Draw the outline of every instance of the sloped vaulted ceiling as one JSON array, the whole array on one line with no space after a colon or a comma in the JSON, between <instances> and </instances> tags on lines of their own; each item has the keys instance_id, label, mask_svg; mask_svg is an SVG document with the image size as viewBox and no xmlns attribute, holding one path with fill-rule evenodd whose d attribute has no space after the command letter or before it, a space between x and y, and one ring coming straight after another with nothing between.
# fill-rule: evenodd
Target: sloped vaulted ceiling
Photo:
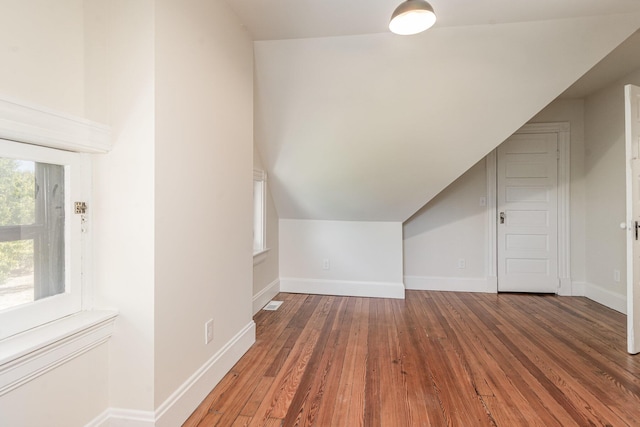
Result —
<instances>
[{"instance_id":1,"label":"sloped vaulted ceiling","mask_svg":"<svg viewBox=\"0 0 640 427\"><path fill-rule=\"evenodd\" d=\"M387 33L283 40L265 40L255 42L255 140L270 175L270 185L281 218L369 221L404 221L467 169L499 144L640 27L640 14L634 13L483 25L441 26L417 36L401 37Z\"/></svg>"}]
</instances>

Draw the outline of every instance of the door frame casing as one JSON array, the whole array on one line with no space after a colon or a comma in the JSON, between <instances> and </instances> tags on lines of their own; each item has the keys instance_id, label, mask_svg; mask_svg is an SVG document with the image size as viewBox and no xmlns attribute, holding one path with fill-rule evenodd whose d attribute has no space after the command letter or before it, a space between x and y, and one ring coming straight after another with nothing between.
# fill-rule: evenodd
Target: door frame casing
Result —
<instances>
[{"instance_id":1,"label":"door frame casing","mask_svg":"<svg viewBox=\"0 0 640 427\"><path fill-rule=\"evenodd\" d=\"M634 123L639 120L632 116L639 114L637 103L634 109L633 98L638 96L636 92L639 86L628 84L624 86L625 109L625 160L626 224L626 253L627 273L626 296L627 332L627 351L631 354L638 354L640 350L640 319L638 303L637 270L636 258L638 254L634 249L637 238L634 238L635 230L635 222L638 215L635 199L637 198L633 182L638 168L637 164L640 148L634 149L634 142L638 135Z\"/></svg>"},{"instance_id":2,"label":"door frame casing","mask_svg":"<svg viewBox=\"0 0 640 427\"><path fill-rule=\"evenodd\" d=\"M559 287L556 294L567 296L573 295L573 290L571 278L570 232L570 125L567 121L554 123L536 123L526 124L513 134L525 134L556 133L558 137L558 180L557 185L558 209L558 269ZM498 259L497 222L497 146L486 158L487 232L486 270L488 291L498 293L497 263Z\"/></svg>"}]
</instances>

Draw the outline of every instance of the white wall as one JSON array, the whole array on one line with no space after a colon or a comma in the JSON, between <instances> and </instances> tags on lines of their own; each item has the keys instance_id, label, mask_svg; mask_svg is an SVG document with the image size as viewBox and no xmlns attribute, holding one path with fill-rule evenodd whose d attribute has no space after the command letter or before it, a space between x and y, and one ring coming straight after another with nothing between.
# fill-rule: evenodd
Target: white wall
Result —
<instances>
[{"instance_id":1,"label":"white wall","mask_svg":"<svg viewBox=\"0 0 640 427\"><path fill-rule=\"evenodd\" d=\"M585 103L585 155L586 199L586 295L624 312L626 308L626 234L618 225L626 219L625 180L625 164L624 83L640 84L640 70L586 98ZM614 281L614 270L620 270L620 282Z\"/></svg>"},{"instance_id":2,"label":"white wall","mask_svg":"<svg viewBox=\"0 0 640 427\"><path fill-rule=\"evenodd\" d=\"M108 344L103 344L95 349L76 358L18 388L0 398L0 425L8 427L37 427L42 426L63 427L84 426L105 409L108 404L108 376L105 368L108 362Z\"/></svg>"},{"instance_id":3,"label":"white wall","mask_svg":"<svg viewBox=\"0 0 640 427\"><path fill-rule=\"evenodd\" d=\"M607 306L622 312L626 311L626 259L625 232L618 227L625 219L625 194L624 85L628 83L640 84L640 71L636 71L617 82L583 99L558 99L532 118L530 122L569 122L571 127L571 269L574 295L584 295ZM404 224L405 271L407 287L434 289L464 290L463 284L481 286L482 272L473 269L474 280L464 282L452 268L463 249L454 243L460 239L461 229L466 229L465 237L471 247L486 248L486 243L482 241L486 228L481 222L473 223L475 207L470 201L485 195L481 181L484 179L477 165L460 178ZM487 253L475 253L474 263L482 260ZM614 270L620 271L620 282L614 280ZM447 221L441 209L450 214L452 221ZM429 280L429 276L441 276L438 280Z\"/></svg>"},{"instance_id":4,"label":"white wall","mask_svg":"<svg viewBox=\"0 0 640 427\"><path fill-rule=\"evenodd\" d=\"M143 0L94 0L57 2L55 8L47 2L35 1L10 2L0 18L7 45L2 51L8 65L0 71L0 93L88 117L112 126L113 151L93 158L93 198L90 202L93 255L94 298L96 306L117 308L120 312L110 344L101 346L0 398L1 424L16 426L48 425L77 426L101 419L104 410L111 407L111 425L125 425L137 417L144 425L173 426L182 422L255 339L252 318L252 144L253 84L252 42L226 3L195 0L182 2ZM213 343L204 345L204 323L211 317L215 322ZM9 66L10 55L19 55Z\"/></svg>"},{"instance_id":5,"label":"white wall","mask_svg":"<svg viewBox=\"0 0 640 427\"><path fill-rule=\"evenodd\" d=\"M86 96L88 114L111 125L115 137L113 150L95 161L95 275L98 303L121 310L110 346L110 407L117 415L110 422L125 423L138 416L158 426L180 425L253 341L254 331L251 317L252 221L252 155L253 73L251 40L224 2L193 1L93 1L87 8L87 20L94 24L88 29L87 80L90 84ZM214 339L206 346L204 340L204 325L208 319L214 319Z\"/></svg>"},{"instance_id":6,"label":"white wall","mask_svg":"<svg viewBox=\"0 0 640 427\"><path fill-rule=\"evenodd\" d=\"M154 117L154 0L131 1L117 0L106 2L96 0L86 4L87 20L103 22L102 33L97 29L86 42L95 47L109 46L87 60L88 81L96 83L87 87L88 110L93 112L96 118L112 127L113 149L107 154L94 157L94 197L92 203L94 239L94 280L96 287L96 301L99 306L117 308L120 313L113 336L109 344L110 407L126 410L154 411L154 268ZM107 84L106 88L101 86L98 81Z\"/></svg>"},{"instance_id":7,"label":"white wall","mask_svg":"<svg viewBox=\"0 0 640 427\"><path fill-rule=\"evenodd\" d=\"M53 2L45 0L3 0L0 18L0 97L7 97L24 103L40 105L54 110L83 116L85 108L84 99L84 25L82 0L64 0ZM0 397L0 426L25 427L47 425L72 426L83 426L105 409L108 403L108 345L102 345L82 355Z\"/></svg>"},{"instance_id":8,"label":"white wall","mask_svg":"<svg viewBox=\"0 0 640 427\"><path fill-rule=\"evenodd\" d=\"M278 214L271 193L269 182L269 178L267 176L266 207L266 246L269 250L265 255L254 259L253 278L253 310L254 314L273 298L278 292L280 288L279 275L279 245L278 236L279 232L278 227L279 221ZM254 169L265 170L260 154L254 144ZM255 260L259 260L258 264Z\"/></svg>"},{"instance_id":9,"label":"white wall","mask_svg":"<svg viewBox=\"0 0 640 427\"><path fill-rule=\"evenodd\" d=\"M33 103L80 116L84 115L84 71L83 0L62 0L53 2L48 0L2 0L0 17L0 92L0 96L14 98L27 103Z\"/></svg>"},{"instance_id":10,"label":"white wall","mask_svg":"<svg viewBox=\"0 0 640 427\"><path fill-rule=\"evenodd\" d=\"M487 244L486 227L487 217L486 206L481 206L481 197L486 201L486 163L483 159L475 165L404 223L403 229L404 249L404 272L406 289L418 289L472 291L484 292L487 288L485 262ZM460 260L464 260L464 268L459 267Z\"/></svg>"},{"instance_id":11,"label":"white wall","mask_svg":"<svg viewBox=\"0 0 640 427\"><path fill-rule=\"evenodd\" d=\"M323 294L404 298L404 287L402 281L402 224L397 222L366 222L295 220L281 219L279 226L281 290L287 292L297 292ZM323 268L326 259L328 263L328 268Z\"/></svg>"},{"instance_id":12,"label":"white wall","mask_svg":"<svg viewBox=\"0 0 640 427\"><path fill-rule=\"evenodd\" d=\"M250 38L226 3L206 0L156 1L156 64L155 231L155 383L154 398L156 408L162 412L164 403L178 398L173 395L203 367L212 364L213 377L221 378L232 365L221 367L214 364L215 356L245 329L253 325L252 317L253 139L253 46ZM208 379L198 386L205 390L174 414L169 416L157 425L179 425L216 384L215 379ZM214 320L213 342L204 344L205 321Z\"/></svg>"},{"instance_id":13,"label":"white wall","mask_svg":"<svg viewBox=\"0 0 640 427\"><path fill-rule=\"evenodd\" d=\"M585 207L585 169L584 165L585 159L585 139L584 99L557 99L531 119L530 123L559 122L568 122L570 126L570 208L571 234L570 238L571 252L571 278L573 282L580 283L585 280L585 249L587 243L585 233L586 226ZM575 293L580 294L579 284Z\"/></svg>"},{"instance_id":14,"label":"white wall","mask_svg":"<svg viewBox=\"0 0 640 427\"><path fill-rule=\"evenodd\" d=\"M511 24L438 28L410 38L399 38L389 34L256 42L256 97L255 138L270 176L270 183L280 218L280 270L282 290L291 289L324 292L331 281L349 280L342 277L325 278L326 272L318 271L319 255L318 234L312 225L295 231L303 234L306 240L296 241L303 250L298 254L288 240L294 233L288 219L309 220L308 224L356 221L404 221L513 133L640 26L640 15L612 16ZM417 237L412 248L406 252L407 286L425 286L424 278L452 274L454 279L443 286L447 288L485 290L491 287L480 270L486 256L478 246L486 234L477 213L465 214L470 226L479 225L467 238L470 242L462 251L454 244L451 252L437 255L448 260L429 271L420 263L424 241ZM367 248L367 237L355 233L348 242L351 247ZM470 266L464 271L443 271L463 256ZM475 209L480 190L477 186L470 191ZM463 194L451 196L445 203L470 196ZM425 252L433 251L435 244L431 242Z\"/></svg>"},{"instance_id":15,"label":"white wall","mask_svg":"<svg viewBox=\"0 0 640 427\"><path fill-rule=\"evenodd\" d=\"M408 289L419 289L484 292L493 289L487 280L486 261L488 248L487 217L486 207L480 206L480 198L487 196L486 167L484 158L432 200L404 224L404 253L405 283ZM556 122L569 122L571 129L571 199L570 203L571 217L571 256L572 280L578 282L576 292L581 294L585 273L585 201L584 156L584 101L558 99L532 118L529 123ZM465 259L465 269L458 268L459 259Z\"/></svg>"},{"instance_id":16,"label":"white wall","mask_svg":"<svg viewBox=\"0 0 640 427\"><path fill-rule=\"evenodd\" d=\"M370 221L405 221L433 197L519 128L640 26L640 15L629 14L522 23L435 28L414 37L399 37L386 33L360 36L264 41L256 42L256 140L271 177L274 199L281 218L298 219Z\"/></svg>"}]
</instances>

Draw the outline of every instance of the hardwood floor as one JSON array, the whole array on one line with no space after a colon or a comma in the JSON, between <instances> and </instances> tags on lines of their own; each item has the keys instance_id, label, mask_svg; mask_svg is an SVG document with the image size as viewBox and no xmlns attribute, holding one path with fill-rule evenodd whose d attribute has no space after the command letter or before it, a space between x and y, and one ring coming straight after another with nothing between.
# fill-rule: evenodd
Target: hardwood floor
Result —
<instances>
[{"instance_id":1,"label":"hardwood floor","mask_svg":"<svg viewBox=\"0 0 640 427\"><path fill-rule=\"evenodd\" d=\"M405 300L284 294L279 294L275 299L285 301L278 311L261 311L256 316L257 342L223 379L183 426L367 426L399 427L404 426L640 426L640 357L626 354L625 316L584 298L513 294L481 294L407 291Z\"/></svg>"}]
</instances>

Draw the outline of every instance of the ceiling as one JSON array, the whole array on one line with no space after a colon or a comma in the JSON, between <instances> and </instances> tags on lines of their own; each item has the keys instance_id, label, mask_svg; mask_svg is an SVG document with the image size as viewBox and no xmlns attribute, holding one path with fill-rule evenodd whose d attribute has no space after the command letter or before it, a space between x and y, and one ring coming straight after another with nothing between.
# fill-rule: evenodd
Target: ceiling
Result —
<instances>
[{"instance_id":1,"label":"ceiling","mask_svg":"<svg viewBox=\"0 0 640 427\"><path fill-rule=\"evenodd\" d=\"M402 37L391 34L387 28L388 18L401 0L225 0L234 9L254 39L254 141L270 177L270 186L280 218L356 221L404 221L558 96L581 97L610 83L640 67L640 34L640 0L430 0L440 19L434 28L417 36Z\"/></svg>"},{"instance_id":2,"label":"ceiling","mask_svg":"<svg viewBox=\"0 0 640 427\"><path fill-rule=\"evenodd\" d=\"M560 98L583 98L590 94L611 84L635 70L640 69L640 30L631 36L591 69L564 92L560 96Z\"/></svg>"},{"instance_id":3,"label":"ceiling","mask_svg":"<svg viewBox=\"0 0 640 427\"><path fill-rule=\"evenodd\" d=\"M388 32L387 25L391 13L402 0L267 0L225 0L235 10L254 40L274 40L371 34ZM560 19L640 11L640 1L634 0L429 0L439 17L435 27L479 25ZM640 67L640 30L610 54L559 97L563 98L582 98Z\"/></svg>"},{"instance_id":4,"label":"ceiling","mask_svg":"<svg viewBox=\"0 0 640 427\"><path fill-rule=\"evenodd\" d=\"M269 40L326 37L381 33L388 32L387 26L391 14L401 0L225 0L235 11L255 40ZM438 16L436 27L480 25L550 20L623 13L640 11L640 1L635 0L441 0L429 0Z\"/></svg>"}]
</instances>

